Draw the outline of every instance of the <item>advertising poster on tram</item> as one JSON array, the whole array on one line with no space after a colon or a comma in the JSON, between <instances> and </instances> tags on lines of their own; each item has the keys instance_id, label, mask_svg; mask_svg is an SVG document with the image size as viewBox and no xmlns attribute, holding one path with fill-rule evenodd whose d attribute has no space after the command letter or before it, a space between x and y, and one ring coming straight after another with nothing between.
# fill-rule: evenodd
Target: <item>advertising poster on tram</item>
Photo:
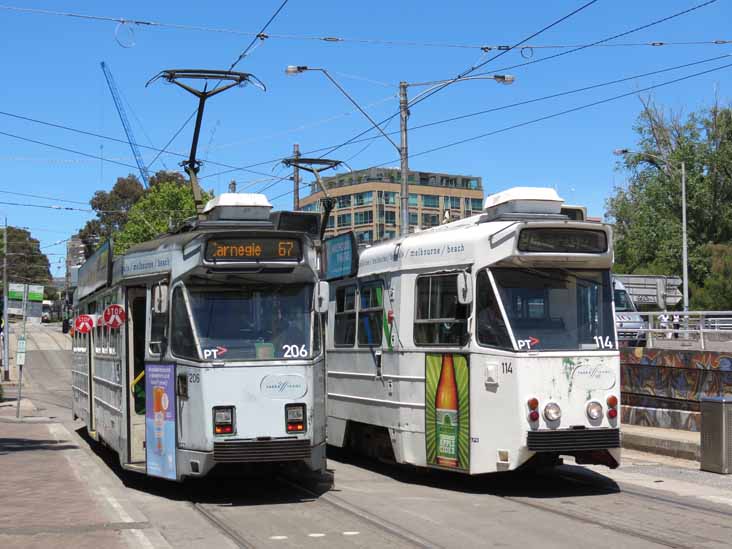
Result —
<instances>
[{"instance_id":1,"label":"advertising poster on tram","mask_svg":"<svg viewBox=\"0 0 732 549\"><path fill-rule=\"evenodd\" d=\"M470 462L469 387L469 372L467 358L463 355L448 353L427 353L425 360L426 376L425 415L426 452L428 465L438 467L469 470Z\"/></svg>"},{"instance_id":2,"label":"advertising poster on tram","mask_svg":"<svg viewBox=\"0 0 732 549\"><path fill-rule=\"evenodd\" d=\"M147 474L153 476L175 480L177 477L176 473L175 408L175 366L171 364L145 364L146 413L146 450Z\"/></svg>"}]
</instances>

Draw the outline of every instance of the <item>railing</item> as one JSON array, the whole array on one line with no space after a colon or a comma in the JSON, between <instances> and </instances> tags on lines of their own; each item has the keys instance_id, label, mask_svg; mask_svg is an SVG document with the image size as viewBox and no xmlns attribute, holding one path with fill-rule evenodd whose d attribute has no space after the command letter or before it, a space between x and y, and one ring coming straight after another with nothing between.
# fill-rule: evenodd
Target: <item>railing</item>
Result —
<instances>
[{"instance_id":1,"label":"railing","mask_svg":"<svg viewBox=\"0 0 732 549\"><path fill-rule=\"evenodd\" d=\"M732 350L732 311L690 311L686 313L679 311L660 311L656 312L640 312L631 314L641 316L644 321L644 327L640 329L618 328L619 331L630 332L638 332L641 339L640 334L646 334L646 343L648 347L687 347L698 348L702 350Z\"/></svg>"}]
</instances>

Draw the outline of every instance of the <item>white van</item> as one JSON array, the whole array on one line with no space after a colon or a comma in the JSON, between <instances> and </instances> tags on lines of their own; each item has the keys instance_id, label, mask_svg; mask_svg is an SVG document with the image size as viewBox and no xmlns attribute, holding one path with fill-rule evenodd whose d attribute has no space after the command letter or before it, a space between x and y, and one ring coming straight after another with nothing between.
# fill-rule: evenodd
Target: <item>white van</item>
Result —
<instances>
[{"instance_id":1,"label":"white van","mask_svg":"<svg viewBox=\"0 0 732 549\"><path fill-rule=\"evenodd\" d=\"M619 346L626 346L643 347L646 343L646 333L642 331L646 325L622 282L618 278L613 278L613 293L615 308L615 318L616 322Z\"/></svg>"}]
</instances>

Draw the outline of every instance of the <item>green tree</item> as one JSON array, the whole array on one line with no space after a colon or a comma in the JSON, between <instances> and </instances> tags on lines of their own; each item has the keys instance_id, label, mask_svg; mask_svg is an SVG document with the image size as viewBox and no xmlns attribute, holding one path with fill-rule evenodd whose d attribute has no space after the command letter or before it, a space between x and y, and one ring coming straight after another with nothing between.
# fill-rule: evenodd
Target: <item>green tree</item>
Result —
<instances>
[{"instance_id":1,"label":"green tree","mask_svg":"<svg viewBox=\"0 0 732 549\"><path fill-rule=\"evenodd\" d=\"M710 259L709 274L701 288L695 288L691 305L696 309L705 310L732 310L732 244L710 244L704 248Z\"/></svg>"},{"instance_id":2,"label":"green tree","mask_svg":"<svg viewBox=\"0 0 732 549\"><path fill-rule=\"evenodd\" d=\"M686 165L687 223L690 286L695 289L703 288L713 266L711 245L732 243L732 109L716 105L685 116L660 109L649 100L643 100L643 109L634 128L639 137L636 154L627 155L619 166L630 174L627 185L616 188L607 202L606 218L615 224L615 271L624 273L680 275L682 271L682 238L681 161Z\"/></svg>"},{"instance_id":3,"label":"green tree","mask_svg":"<svg viewBox=\"0 0 732 549\"><path fill-rule=\"evenodd\" d=\"M7 228L8 254L7 260L8 270L8 282L40 284L47 287L51 281L51 275L48 257L41 251L39 240L32 237L28 230L10 226ZM0 238L0 255L5 253L3 240ZM0 289L3 283L0 279Z\"/></svg>"},{"instance_id":4,"label":"green tree","mask_svg":"<svg viewBox=\"0 0 732 549\"><path fill-rule=\"evenodd\" d=\"M155 183L146 193L131 209L127 217L127 222L122 230L114 236L114 251L117 256L121 254L134 245L152 239L165 233L186 219L192 217L196 214L192 191L187 185L182 185L173 181Z\"/></svg>"}]
</instances>

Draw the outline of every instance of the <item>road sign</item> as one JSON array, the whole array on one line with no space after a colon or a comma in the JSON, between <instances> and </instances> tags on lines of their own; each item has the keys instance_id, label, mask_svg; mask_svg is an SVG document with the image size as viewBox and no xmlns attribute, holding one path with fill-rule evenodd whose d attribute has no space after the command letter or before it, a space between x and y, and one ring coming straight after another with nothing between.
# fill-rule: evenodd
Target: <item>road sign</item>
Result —
<instances>
[{"instance_id":1,"label":"road sign","mask_svg":"<svg viewBox=\"0 0 732 549\"><path fill-rule=\"evenodd\" d=\"M94 327L94 319L89 315L83 314L78 316L75 320L74 325L75 330L81 333L85 334L90 332Z\"/></svg>"},{"instance_id":2,"label":"road sign","mask_svg":"<svg viewBox=\"0 0 732 549\"><path fill-rule=\"evenodd\" d=\"M18 339L17 344L17 352L20 353L25 353L26 351L26 340L22 337Z\"/></svg>"},{"instance_id":3,"label":"road sign","mask_svg":"<svg viewBox=\"0 0 732 549\"><path fill-rule=\"evenodd\" d=\"M19 366L24 366L25 364L25 357L26 353L24 352L20 352L20 351L16 353L16 365Z\"/></svg>"},{"instance_id":4,"label":"road sign","mask_svg":"<svg viewBox=\"0 0 732 549\"><path fill-rule=\"evenodd\" d=\"M126 320L126 313L123 306L116 304L112 304L105 309L103 317L105 325L113 329L119 328Z\"/></svg>"}]
</instances>

